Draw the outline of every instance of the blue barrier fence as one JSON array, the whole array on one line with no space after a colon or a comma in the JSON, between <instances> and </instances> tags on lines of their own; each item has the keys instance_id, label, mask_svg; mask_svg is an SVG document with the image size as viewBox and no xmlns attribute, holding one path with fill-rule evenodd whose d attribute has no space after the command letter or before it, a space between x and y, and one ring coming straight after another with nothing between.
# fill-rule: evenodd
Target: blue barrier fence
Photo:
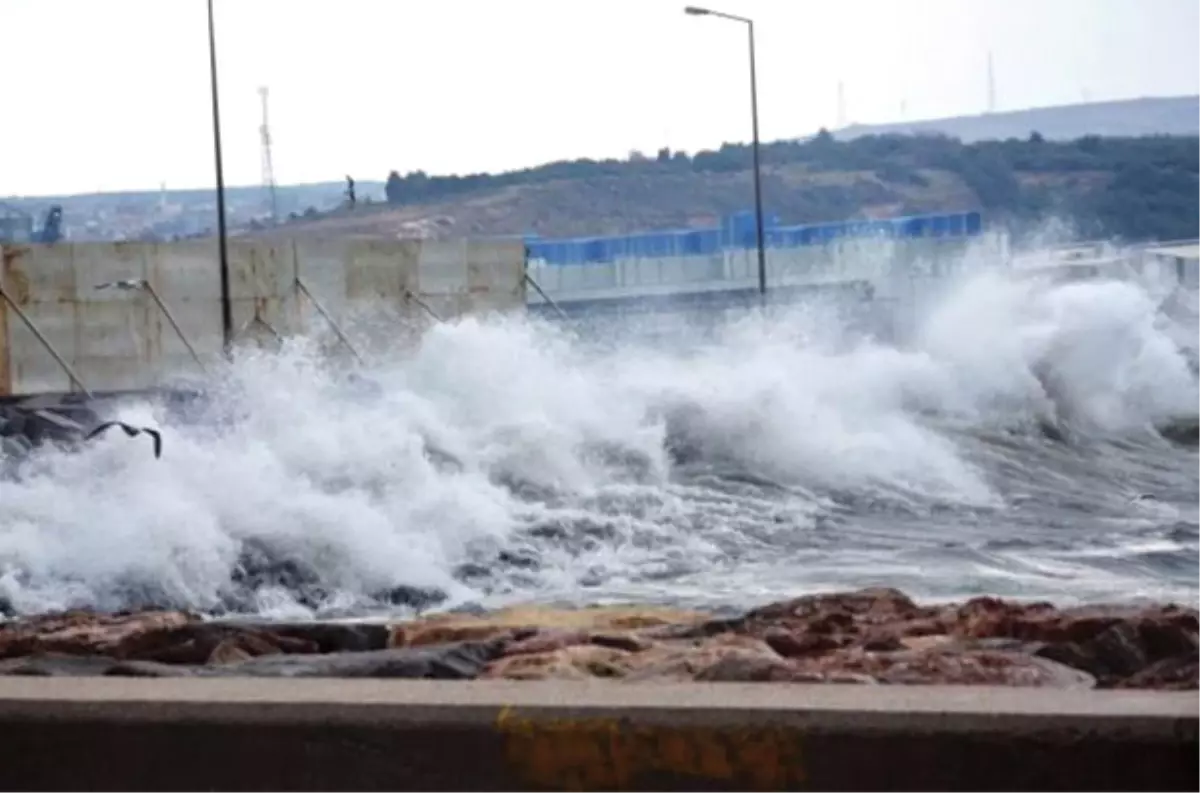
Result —
<instances>
[{"instance_id":1,"label":"blue barrier fence","mask_svg":"<svg viewBox=\"0 0 1200 793\"><path fill-rule=\"evenodd\" d=\"M527 235L526 242L531 260L540 260L550 265L609 263L619 259L712 255L724 250L754 248L756 244L754 212L741 212L726 218L719 227L674 230L608 237L561 239L543 239ZM979 212L907 216L890 219L787 226L779 226L777 217L769 215L764 218L764 242L770 248L793 248L826 244L845 238L915 239L920 238L957 238L975 236L982 232L982 219Z\"/></svg>"}]
</instances>

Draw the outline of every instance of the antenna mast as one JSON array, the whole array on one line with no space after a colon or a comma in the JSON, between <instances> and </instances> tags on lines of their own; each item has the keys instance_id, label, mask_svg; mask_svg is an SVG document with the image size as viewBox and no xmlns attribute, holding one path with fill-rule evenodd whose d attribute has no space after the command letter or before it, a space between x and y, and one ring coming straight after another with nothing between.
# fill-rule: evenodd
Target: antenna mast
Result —
<instances>
[{"instance_id":1,"label":"antenna mast","mask_svg":"<svg viewBox=\"0 0 1200 793\"><path fill-rule=\"evenodd\" d=\"M262 122L260 126L262 169L262 183L268 197L272 222L278 222L277 191L273 168L268 110L268 88L264 86L258 89L261 98L262 110Z\"/></svg>"},{"instance_id":2,"label":"antenna mast","mask_svg":"<svg viewBox=\"0 0 1200 793\"><path fill-rule=\"evenodd\" d=\"M996 109L996 96L994 66L992 53L990 49L987 54L987 113L994 113Z\"/></svg>"}]
</instances>

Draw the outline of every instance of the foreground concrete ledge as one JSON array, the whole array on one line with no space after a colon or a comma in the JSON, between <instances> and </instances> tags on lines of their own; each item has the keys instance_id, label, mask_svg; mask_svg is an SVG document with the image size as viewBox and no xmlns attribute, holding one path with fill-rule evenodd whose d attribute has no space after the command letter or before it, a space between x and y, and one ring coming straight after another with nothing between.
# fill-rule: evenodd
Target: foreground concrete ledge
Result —
<instances>
[{"instance_id":1,"label":"foreground concrete ledge","mask_svg":"<svg viewBox=\"0 0 1200 793\"><path fill-rule=\"evenodd\" d=\"M0 746L5 746L3 789L306 789L476 790L517 789L982 789L1197 790L1197 726L1200 707L1195 692L1172 692L774 684L682 684L467 682L320 679L223 679L17 678L0 678Z\"/></svg>"}]
</instances>

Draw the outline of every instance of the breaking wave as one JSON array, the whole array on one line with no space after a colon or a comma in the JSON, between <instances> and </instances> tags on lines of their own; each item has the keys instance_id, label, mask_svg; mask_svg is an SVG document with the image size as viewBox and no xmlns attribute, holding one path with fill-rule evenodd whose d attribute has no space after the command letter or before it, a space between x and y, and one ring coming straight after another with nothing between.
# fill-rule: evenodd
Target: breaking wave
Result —
<instances>
[{"instance_id":1,"label":"breaking wave","mask_svg":"<svg viewBox=\"0 0 1200 793\"><path fill-rule=\"evenodd\" d=\"M279 352L244 351L186 412L152 401L120 406L122 419L164 428L163 459L119 433L74 451L42 450L0 485L0 605L18 614L83 605L109 609L176 604L215 613L361 616L401 609L532 600L595 601L637 599L730 606L810 589L888 584L935 599L983 592L1071 600L1164 597L1194 601L1197 593L1196 314L1164 318L1159 299L1135 283L1097 281L1055 285L985 273L950 290L902 344L851 335L824 310L802 306L732 319L681 341L596 343L556 326L523 318L470 319L433 327L415 348L354 372L325 362L311 339L292 340ZM1192 421L1181 445L1156 430Z\"/></svg>"}]
</instances>

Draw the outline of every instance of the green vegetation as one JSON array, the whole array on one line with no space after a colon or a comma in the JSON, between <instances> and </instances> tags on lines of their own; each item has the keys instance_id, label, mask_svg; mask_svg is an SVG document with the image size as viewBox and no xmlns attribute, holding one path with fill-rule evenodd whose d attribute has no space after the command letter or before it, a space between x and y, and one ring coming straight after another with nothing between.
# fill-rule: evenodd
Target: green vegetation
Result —
<instances>
[{"instance_id":1,"label":"green vegetation","mask_svg":"<svg viewBox=\"0 0 1200 793\"><path fill-rule=\"evenodd\" d=\"M1053 217L1073 222L1082 236L1134 240L1200 238L1200 138L1193 136L1155 136L1123 138L1084 137L1073 141L1050 141L1035 132L1027 138L969 143L942 136L876 135L840 142L824 130L810 140L766 143L763 153L768 211L777 212L785 222L814 222L852 217L868 205L898 204L905 211L982 209L992 222L1004 222L1019 230ZM388 204L409 205L451 201L479 191L540 185L552 182L610 182L617 187L675 181L684 176L701 177L749 172L752 162L750 147L725 143L720 149L689 154L662 149L654 157L632 156L627 160L574 160L495 175L431 176L419 171L404 176L392 171L385 184ZM929 184L940 175L949 175L953 183L967 188L941 204L913 200L912 195L937 193ZM800 170L805 178L784 179L780 174ZM846 179L820 178L845 173Z\"/></svg>"}]
</instances>

